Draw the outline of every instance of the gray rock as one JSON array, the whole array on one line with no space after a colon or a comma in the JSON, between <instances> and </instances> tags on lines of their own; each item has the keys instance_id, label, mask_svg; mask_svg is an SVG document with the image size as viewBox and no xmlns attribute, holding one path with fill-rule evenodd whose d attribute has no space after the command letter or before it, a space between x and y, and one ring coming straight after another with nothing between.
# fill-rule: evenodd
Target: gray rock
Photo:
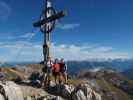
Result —
<instances>
[{"instance_id":1,"label":"gray rock","mask_svg":"<svg viewBox=\"0 0 133 100\"><path fill-rule=\"evenodd\" d=\"M24 100L32 100L32 97L28 96L27 97L26 96Z\"/></svg>"},{"instance_id":2,"label":"gray rock","mask_svg":"<svg viewBox=\"0 0 133 100\"><path fill-rule=\"evenodd\" d=\"M100 94L96 93L93 89L91 89L90 85L86 84L80 84L80 85L76 87L72 94L72 100L101 100L101 98Z\"/></svg>"},{"instance_id":3,"label":"gray rock","mask_svg":"<svg viewBox=\"0 0 133 100\"><path fill-rule=\"evenodd\" d=\"M78 85L80 86L75 87L71 85L57 85L54 91L54 93L63 97L67 99L68 100L101 100L101 98L100 94L97 93L93 90L89 84L87 84L83 83L83 84ZM56 100L58 100L57 98Z\"/></svg>"},{"instance_id":4,"label":"gray rock","mask_svg":"<svg viewBox=\"0 0 133 100\"><path fill-rule=\"evenodd\" d=\"M0 86L3 88L0 88L1 92L2 91L4 90L5 95L0 94L0 100L5 100L4 97L8 97L9 99L10 100L66 100L64 99L69 100L101 100L101 96L92 89L89 84L80 84L79 86L75 87L71 85L58 85L52 84L51 86L51 90L49 90L53 93L52 94L47 92L42 89L34 88L30 86L26 86L18 85L13 82L9 81L8 81L4 83L1 83L0 81Z\"/></svg>"},{"instance_id":5,"label":"gray rock","mask_svg":"<svg viewBox=\"0 0 133 100\"><path fill-rule=\"evenodd\" d=\"M7 100L56 100L55 98L57 97L48 93L42 89L34 88L30 86L26 86L18 85L11 81L7 81L4 83L0 82L0 91L5 91L3 92L4 94L5 95L1 94L0 95L0 100L5 100L4 98L5 96L9 99Z\"/></svg>"},{"instance_id":6,"label":"gray rock","mask_svg":"<svg viewBox=\"0 0 133 100\"><path fill-rule=\"evenodd\" d=\"M0 96L0 100L5 100L3 95L1 93Z\"/></svg>"},{"instance_id":7,"label":"gray rock","mask_svg":"<svg viewBox=\"0 0 133 100\"><path fill-rule=\"evenodd\" d=\"M74 86L70 85L63 85L61 89L61 93L63 97L67 98L71 98L71 94L73 90L74 92Z\"/></svg>"},{"instance_id":8,"label":"gray rock","mask_svg":"<svg viewBox=\"0 0 133 100\"><path fill-rule=\"evenodd\" d=\"M8 81L6 82L3 84L4 83L0 83L0 88L1 86L3 90L1 91L5 91L2 93L6 93L4 94L7 99L8 97L8 100L24 100L23 95L23 94L20 87L13 82L12 81Z\"/></svg>"}]
</instances>

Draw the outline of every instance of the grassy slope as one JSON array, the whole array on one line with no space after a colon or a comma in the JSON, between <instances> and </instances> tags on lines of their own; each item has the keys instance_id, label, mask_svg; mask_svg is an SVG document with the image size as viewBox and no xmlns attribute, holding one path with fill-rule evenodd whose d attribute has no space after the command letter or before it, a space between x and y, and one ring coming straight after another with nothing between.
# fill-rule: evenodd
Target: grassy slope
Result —
<instances>
[{"instance_id":1,"label":"grassy slope","mask_svg":"<svg viewBox=\"0 0 133 100\"><path fill-rule=\"evenodd\" d=\"M119 99L117 100L131 100L129 95L121 90L117 88L110 83L104 80L97 80L97 82L100 86L100 87L106 91L113 92L117 93L116 94L115 96ZM108 100L111 100L111 97L106 97L108 96L104 97Z\"/></svg>"},{"instance_id":2,"label":"grassy slope","mask_svg":"<svg viewBox=\"0 0 133 100\"><path fill-rule=\"evenodd\" d=\"M7 81L8 80L13 80L11 79L16 78L17 75L11 71L10 72L10 68L4 68L3 71L5 73Z\"/></svg>"}]
</instances>

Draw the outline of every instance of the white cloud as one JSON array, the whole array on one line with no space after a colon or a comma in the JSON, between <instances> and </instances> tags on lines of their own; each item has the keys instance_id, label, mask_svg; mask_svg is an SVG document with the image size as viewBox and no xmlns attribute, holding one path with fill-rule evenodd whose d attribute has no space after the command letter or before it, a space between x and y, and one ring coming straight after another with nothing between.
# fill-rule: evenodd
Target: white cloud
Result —
<instances>
[{"instance_id":1,"label":"white cloud","mask_svg":"<svg viewBox=\"0 0 133 100\"><path fill-rule=\"evenodd\" d=\"M102 47L98 47L93 50L93 52L108 52L113 50L113 48L111 47L100 46Z\"/></svg>"},{"instance_id":2,"label":"white cloud","mask_svg":"<svg viewBox=\"0 0 133 100\"><path fill-rule=\"evenodd\" d=\"M16 41L18 42L10 43L0 43L0 62L16 61L41 61L42 56L42 52L41 52L42 50L41 45L38 43L33 45L32 43L28 42L20 41Z\"/></svg>"},{"instance_id":3,"label":"white cloud","mask_svg":"<svg viewBox=\"0 0 133 100\"><path fill-rule=\"evenodd\" d=\"M80 26L80 24L58 24L57 27L58 28L66 30L68 29L72 29L76 28Z\"/></svg>"},{"instance_id":4,"label":"white cloud","mask_svg":"<svg viewBox=\"0 0 133 100\"><path fill-rule=\"evenodd\" d=\"M31 32L33 33L27 33L19 37L26 38L31 38L35 36L35 33Z\"/></svg>"},{"instance_id":5,"label":"white cloud","mask_svg":"<svg viewBox=\"0 0 133 100\"><path fill-rule=\"evenodd\" d=\"M92 60L96 59L103 60L103 59L105 60L110 58L111 59L116 59L120 58L122 59L126 59L130 58L129 54L124 52L122 52L114 51L112 47L101 46L95 45L80 45L82 46L73 45L61 44L57 45L53 43L51 49L52 56L55 58L62 58L62 57L68 60ZM43 57L42 52L42 47L40 43L33 44L28 42L19 41L19 42L11 44L4 44L0 43L0 61L13 61L11 60L20 61L41 61Z\"/></svg>"},{"instance_id":6,"label":"white cloud","mask_svg":"<svg viewBox=\"0 0 133 100\"><path fill-rule=\"evenodd\" d=\"M10 35L5 38L9 40L20 39L29 39L33 38L36 34L35 32L28 32L26 33L22 34L24 35L15 35L17 36Z\"/></svg>"},{"instance_id":7,"label":"white cloud","mask_svg":"<svg viewBox=\"0 0 133 100\"><path fill-rule=\"evenodd\" d=\"M63 57L67 59L68 60L86 60L99 59L103 59L105 60L110 58L111 59L116 59L120 58L125 59L129 58L129 57L128 53L113 51L113 48L111 47L98 46L84 45L79 46L73 45L65 45L64 43L63 47L63 49L61 45L53 45L52 50L54 56L59 57ZM85 48L87 49L82 49Z\"/></svg>"},{"instance_id":8,"label":"white cloud","mask_svg":"<svg viewBox=\"0 0 133 100\"><path fill-rule=\"evenodd\" d=\"M0 1L0 20L2 21L6 21L9 17L11 14L11 9L9 5L3 1Z\"/></svg>"}]
</instances>

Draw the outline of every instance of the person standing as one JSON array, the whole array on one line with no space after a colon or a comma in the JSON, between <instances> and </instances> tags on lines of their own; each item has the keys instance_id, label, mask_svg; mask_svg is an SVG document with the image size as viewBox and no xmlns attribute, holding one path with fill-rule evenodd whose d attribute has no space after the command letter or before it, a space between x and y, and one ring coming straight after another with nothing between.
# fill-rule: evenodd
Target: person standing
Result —
<instances>
[{"instance_id":1,"label":"person standing","mask_svg":"<svg viewBox=\"0 0 133 100\"><path fill-rule=\"evenodd\" d=\"M50 57L49 57L47 62L46 65L46 72L45 85L49 87L51 81L52 73L52 69L53 63Z\"/></svg>"},{"instance_id":2,"label":"person standing","mask_svg":"<svg viewBox=\"0 0 133 100\"><path fill-rule=\"evenodd\" d=\"M55 59L55 61L53 65L53 74L55 81L56 84L60 83L60 76L59 78L60 74L60 66L58 62L60 61L57 59Z\"/></svg>"},{"instance_id":3,"label":"person standing","mask_svg":"<svg viewBox=\"0 0 133 100\"><path fill-rule=\"evenodd\" d=\"M0 81L2 81L2 82L6 80L6 78L5 73L4 73L2 68L0 68Z\"/></svg>"},{"instance_id":4,"label":"person standing","mask_svg":"<svg viewBox=\"0 0 133 100\"><path fill-rule=\"evenodd\" d=\"M63 76L63 80L66 81L63 83L67 83L67 65L63 58L62 58L59 63L60 67L60 73L62 78Z\"/></svg>"}]
</instances>

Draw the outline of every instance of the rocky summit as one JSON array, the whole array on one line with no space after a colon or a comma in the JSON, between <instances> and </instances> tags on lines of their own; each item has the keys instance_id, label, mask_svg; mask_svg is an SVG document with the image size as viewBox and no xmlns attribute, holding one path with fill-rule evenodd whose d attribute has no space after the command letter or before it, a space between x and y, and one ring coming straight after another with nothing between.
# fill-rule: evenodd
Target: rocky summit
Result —
<instances>
[{"instance_id":1,"label":"rocky summit","mask_svg":"<svg viewBox=\"0 0 133 100\"><path fill-rule=\"evenodd\" d=\"M0 92L0 100L102 100L101 95L102 94L100 94L94 90L92 88L89 84L90 83L82 81L74 83L75 81L72 79L71 78L68 82L68 84L55 84L54 80L50 82L50 87L45 89L40 87L40 82L41 81L37 80L38 74L40 70L37 66L38 65L29 65L25 68L2 68L1 71ZM31 69L33 70L30 70Z\"/></svg>"},{"instance_id":2,"label":"rocky summit","mask_svg":"<svg viewBox=\"0 0 133 100\"><path fill-rule=\"evenodd\" d=\"M62 85L54 86L50 86L50 89L47 91L46 91L43 89L36 88L29 86L19 85L15 83L12 81L6 81L5 83L1 82L0 85L0 100L102 100L100 94L97 93L92 89L91 88L88 84L80 84L80 85L76 87L68 85Z\"/></svg>"},{"instance_id":3,"label":"rocky summit","mask_svg":"<svg viewBox=\"0 0 133 100\"><path fill-rule=\"evenodd\" d=\"M11 68L12 67L1 68L0 77L0 100L132 100L133 98L133 81L121 74L111 69L97 69L99 70L94 69L82 71L80 71L80 73L75 76L73 76L69 75L68 83L66 84L56 84L53 79L50 83L50 84L49 88L42 88L40 84L40 80L38 79L38 75L40 72L41 66L36 64L25 65L27 66L24 68L19 67Z\"/></svg>"}]
</instances>

